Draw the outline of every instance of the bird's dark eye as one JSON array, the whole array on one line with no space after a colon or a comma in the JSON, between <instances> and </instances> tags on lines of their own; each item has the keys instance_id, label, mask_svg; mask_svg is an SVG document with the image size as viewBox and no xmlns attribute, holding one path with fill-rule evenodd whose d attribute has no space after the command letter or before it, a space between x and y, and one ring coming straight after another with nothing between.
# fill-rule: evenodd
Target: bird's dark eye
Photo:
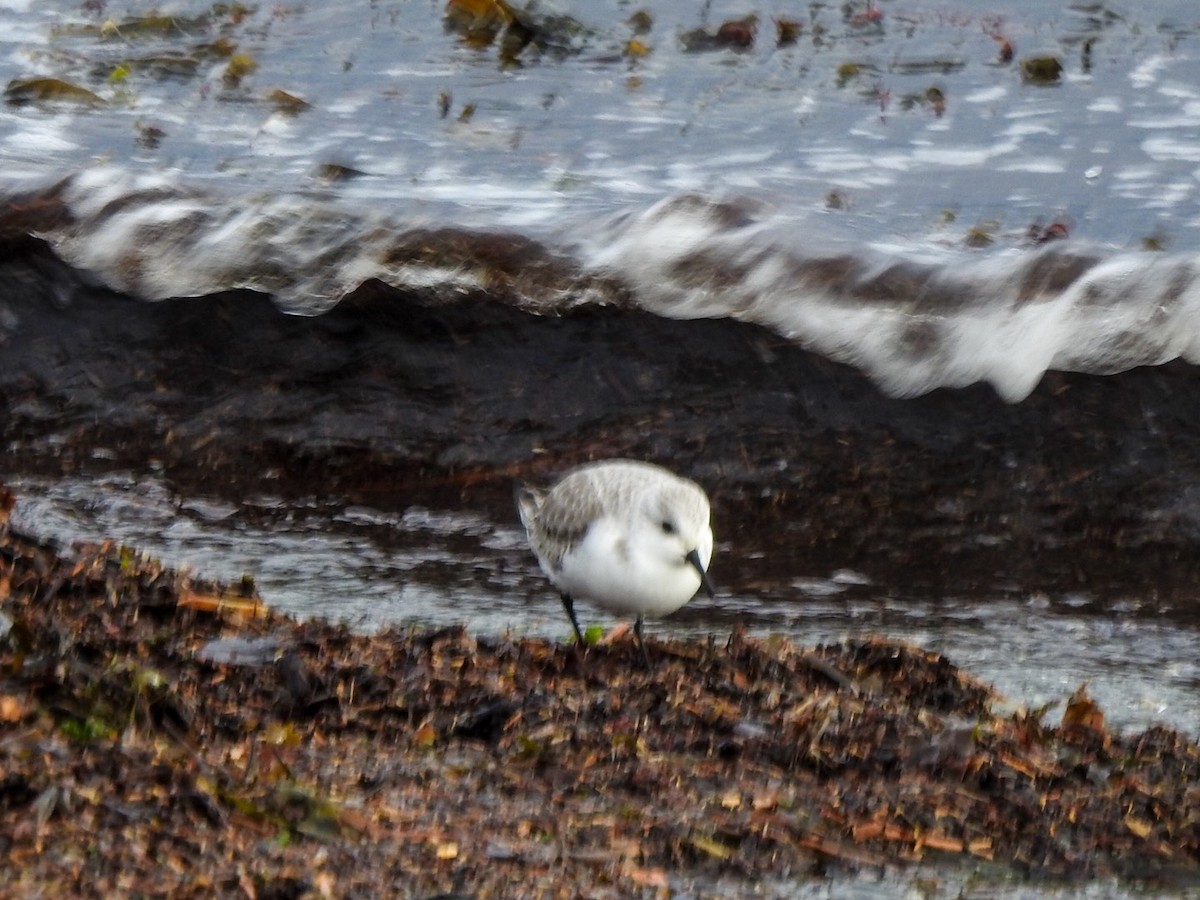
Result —
<instances>
[{"instance_id":1,"label":"bird's dark eye","mask_svg":"<svg viewBox=\"0 0 1200 900\"><path fill-rule=\"evenodd\" d=\"M661 529L666 534L673 534L677 531L675 525L669 520L663 520L661 523Z\"/></svg>"}]
</instances>

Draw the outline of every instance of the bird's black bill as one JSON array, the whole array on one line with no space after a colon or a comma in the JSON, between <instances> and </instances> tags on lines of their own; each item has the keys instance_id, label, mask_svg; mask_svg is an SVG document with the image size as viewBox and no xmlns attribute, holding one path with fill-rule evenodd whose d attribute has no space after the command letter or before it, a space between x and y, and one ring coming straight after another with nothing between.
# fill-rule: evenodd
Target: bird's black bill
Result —
<instances>
[{"instance_id":1,"label":"bird's black bill","mask_svg":"<svg viewBox=\"0 0 1200 900\"><path fill-rule=\"evenodd\" d=\"M709 578L701 560L697 550L694 549L687 554L686 558L689 563L694 566L700 575L701 583L703 587L710 597L715 598L716 594L714 586Z\"/></svg>"}]
</instances>

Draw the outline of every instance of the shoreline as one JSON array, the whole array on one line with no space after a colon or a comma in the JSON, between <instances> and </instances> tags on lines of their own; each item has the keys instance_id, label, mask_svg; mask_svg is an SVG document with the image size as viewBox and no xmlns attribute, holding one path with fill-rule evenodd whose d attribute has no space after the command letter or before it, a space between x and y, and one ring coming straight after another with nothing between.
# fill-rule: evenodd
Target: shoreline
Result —
<instances>
[{"instance_id":1,"label":"shoreline","mask_svg":"<svg viewBox=\"0 0 1200 900\"><path fill-rule=\"evenodd\" d=\"M651 896L677 889L708 897L705 886L763 878L804 879L920 865L970 869L1032 884L1114 878L1180 889L1200 883L1200 825L1192 816L1200 786L1200 745L1166 728L1115 735L1081 688L1056 724L1034 713L994 714L989 689L936 653L874 639L812 649L734 634L702 640L648 640L654 669L642 672L632 642L617 635L579 657L571 646L511 636L472 636L461 628L355 634L339 624L294 621L258 606L251 584L219 585L166 569L130 548L100 544L61 554L0 524L0 607L9 623L0 645L0 712L7 727L0 751L5 890L194 895L243 891L262 896L481 894L522 883L533 896L570 885L586 896ZM231 640L268 653L254 665L212 661Z\"/></svg>"}]
</instances>

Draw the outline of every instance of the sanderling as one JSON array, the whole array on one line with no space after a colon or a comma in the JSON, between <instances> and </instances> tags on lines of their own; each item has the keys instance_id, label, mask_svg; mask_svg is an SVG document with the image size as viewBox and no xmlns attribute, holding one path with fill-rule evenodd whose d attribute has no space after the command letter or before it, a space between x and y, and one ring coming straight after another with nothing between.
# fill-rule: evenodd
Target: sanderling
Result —
<instances>
[{"instance_id":1,"label":"sanderling","mask_svg":"<svg viewBox=\"0 0 1200 900\"><path fill-rule=\"evenodd\" d=\"M542 568L559 592L581 648L585 644L574 610L574 599L586 600L613 613L636 615L634 630L644 661L649 664L642 633L644 616L662 617L686 605L702 584L711 596L716 596L706 571L713 547L708 498L698 485L653 464L624 460L612 460L582 465L570 471L546 492L518 484L516 502L532 548Z\"/></svg>"}]
</instances>

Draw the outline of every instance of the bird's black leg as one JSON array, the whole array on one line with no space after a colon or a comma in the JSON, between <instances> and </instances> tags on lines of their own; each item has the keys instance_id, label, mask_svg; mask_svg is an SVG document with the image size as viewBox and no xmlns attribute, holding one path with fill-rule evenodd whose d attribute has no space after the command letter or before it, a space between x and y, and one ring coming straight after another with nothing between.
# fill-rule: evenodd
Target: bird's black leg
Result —
<instances>
[{"instance_id":1,"label":"bird's black leg","mask_svg":"<svg viewBox=\"0 0 1200 900\"><path fill-rule=\"evenodd\" d=\"M586 645L574 611L573 599L570 595L564 592L561 595L563 605L574 629L579 649L584 649Z\"/></svg>"},{"instance_id":2,"label":"bird's black leg","mask_svg":"<svg viewBox=\"0 0 1200 900\"><path fill-rule=\"evenodd\" d=\"M643 615L638 615L635 621L634 627L634 631L646 670L651 671L650 663L643 636Z\"/></svg>"}]
</instances>

